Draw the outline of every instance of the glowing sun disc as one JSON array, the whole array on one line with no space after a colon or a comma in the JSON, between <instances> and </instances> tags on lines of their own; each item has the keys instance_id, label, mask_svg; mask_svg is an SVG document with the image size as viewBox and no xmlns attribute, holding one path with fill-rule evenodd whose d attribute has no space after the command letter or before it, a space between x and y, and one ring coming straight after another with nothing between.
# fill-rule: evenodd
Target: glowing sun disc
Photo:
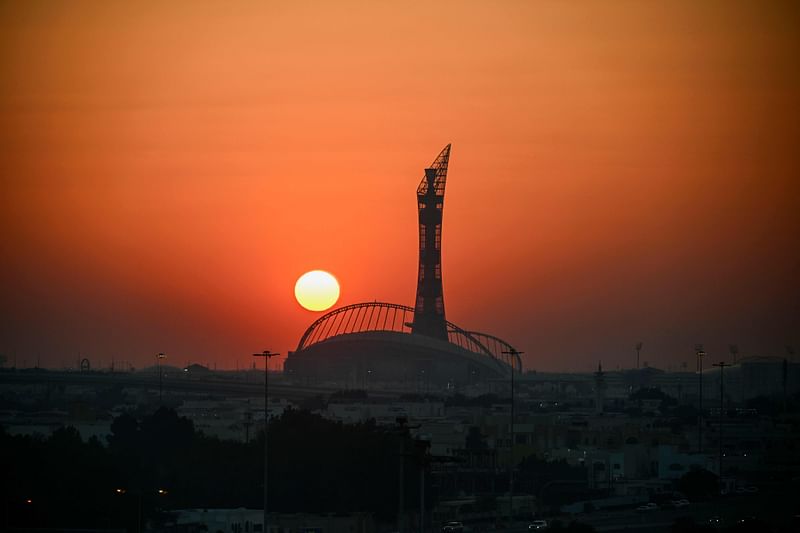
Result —
<instances>
[{"instance_id":1,"label":"glowing sun disc","mask_svg":"<svg viewBox=\"0 0 800 533\"><path fill-rule=\"evenodd\" d=\"M339 283L333 275L325 271L319 270L314 270L304 274L297 280L294 291L296 299L301 306L310 311L323 311L328 309L336 303L340 294L340 290Z\"/></svg>"}]
</instances>

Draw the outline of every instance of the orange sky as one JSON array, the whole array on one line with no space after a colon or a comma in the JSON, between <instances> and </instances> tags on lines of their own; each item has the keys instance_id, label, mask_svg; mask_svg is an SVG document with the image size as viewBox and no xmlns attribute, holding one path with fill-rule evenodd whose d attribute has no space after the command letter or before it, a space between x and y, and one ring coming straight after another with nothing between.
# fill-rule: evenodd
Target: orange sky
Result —
<instances>
[{"instance_id":1,"label":"orange sky","mask_svg":"<svg viewBox=\"0 0 800 533\"><path fill-rule=\"evenodd\" d=\"M172 363L250 364L250 353L267 349L286 353L318 314L305 311L294 302L293 286L300 273L320 267L335 274L343 286L340 305L373 299L412 304L417 262L415 190L424 170L446 143L453 143L444 217L443 274L448 319L466 328L493 332L526 352L525 367L543 370L589 370L600 358L608 368L633 364L635 341L644 341L642 359L665 368L692 359L693 344L703 341L712 359L727 357L727 344L737 342L743 354L784 354L784 345L800 342L798 203L800 188L800 9L795 2L468 2L20 2L0 2L0 304L0 353L49 366L74 365L79 352L100 367L121 359L149 365L164 350Z\"/></svg>"}]
</instances>

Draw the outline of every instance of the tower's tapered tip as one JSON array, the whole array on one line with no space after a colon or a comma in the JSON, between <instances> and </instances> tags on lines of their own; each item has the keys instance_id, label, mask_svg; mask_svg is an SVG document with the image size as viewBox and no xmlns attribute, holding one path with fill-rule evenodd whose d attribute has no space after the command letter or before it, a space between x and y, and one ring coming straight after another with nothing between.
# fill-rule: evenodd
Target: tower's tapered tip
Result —
<instances>
[{"instance_id":1,"label":"tower's tapered tip","mask_svg":"<svg viewBox=\"0 0 800 533\"><path fill-rule=\"evenodd\" d=\"M435 159L430 168L446 167L448 163L451 149L451 145L449 142L442 150Z\"/></svg>"}]
</instances>

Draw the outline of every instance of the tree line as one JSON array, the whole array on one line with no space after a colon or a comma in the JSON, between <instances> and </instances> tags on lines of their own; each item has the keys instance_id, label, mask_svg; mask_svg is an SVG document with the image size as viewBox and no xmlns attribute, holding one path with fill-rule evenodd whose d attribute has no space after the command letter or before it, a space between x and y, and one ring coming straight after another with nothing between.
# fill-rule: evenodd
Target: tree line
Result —
<instances>
[{"instance_id":1,"label":"tree line","mask_svg":"<svg viewBox=\"0 0 800 533\"><path fill-rule=\"evenodd\" d=\"M221 440L196 431L191 421L164 407L140 419L126 413L113 420L106 444L94 436L84 442L75 427L58 428L50 437L11 435L0 428L0 479L5 511L4 524L9 527L124 528L136 530L141 516L144 523L166 519L163 510L189 508L263 508L264 431L249 443ZM370 512L380 521L394 521L396 517L399 485L399 461L404 461L406 500L410 509L417 501L422 452L405 429L386 430L371 422L351 425L330 421L306 411L290 410L272 421L269 428L269 470L270 512Z\"/></svg>"}]
</instances>

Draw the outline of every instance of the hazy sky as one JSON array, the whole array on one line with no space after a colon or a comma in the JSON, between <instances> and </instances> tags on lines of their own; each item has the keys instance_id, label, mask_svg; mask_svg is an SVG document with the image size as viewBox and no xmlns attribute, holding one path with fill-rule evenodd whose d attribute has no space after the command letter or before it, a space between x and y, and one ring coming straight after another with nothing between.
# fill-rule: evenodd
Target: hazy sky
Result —
<instances>
[{"instance_id":1,"label":"hazy sky","mask_svg":"<svg viewBox=\"0 0 800 533\"><path fill-rule=\"evenodd\" d=\"M712 360L728 358L728 344L739 343L741 354L781 354L800 341L800 56L800 6L797 2L688 2L457 1L453 2L0 2L0 352L30 365L74 366L79 353L98 367L123 358L139 366L154 363L156 351L167 352L173 365L197 362L229 367L250 364L252 351L293 349L304 330L319 314L302 310L293 298L294 281L305 271L319 268L335 273L342 285L340 304L377 300L413 305L417 271L416 188L425 168L448 142L453 144L444 214L443 276L448 319L468 329L492 332L524 351L527 369L588 371L600 359L611 368L635 363L634 342L644 341L643 360L664 368L692 360L693 344L703 342Z\"/></svg>"}]
</instances>

